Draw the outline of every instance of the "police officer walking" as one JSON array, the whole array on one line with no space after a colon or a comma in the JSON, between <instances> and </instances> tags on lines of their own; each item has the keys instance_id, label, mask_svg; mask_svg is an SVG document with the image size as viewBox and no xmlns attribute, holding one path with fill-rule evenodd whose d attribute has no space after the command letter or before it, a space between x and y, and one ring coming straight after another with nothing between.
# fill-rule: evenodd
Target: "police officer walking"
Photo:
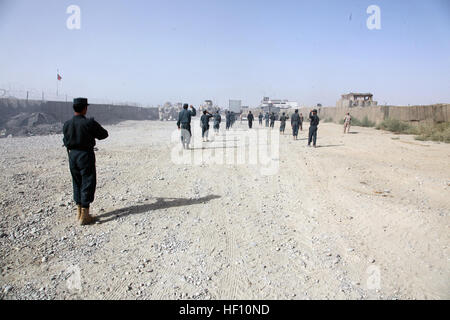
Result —
<instances>
[{"instance_id":1,"label":"police officer walking","mask_svg":"<svg viewBox=\"0 0 450 320\"><path fill-rule=\"evenodd\" d=\"M252 125L254 120L254 117L251 111L250 110L247 117L249 129L252 129Z\"/></svg>"},{"instance_id":2,"label":"police officer walking","mask_svg":"<svg viewBox=\"0 0 450 320\"><path fill-rule=\"evenodd\" d=\"M73 100L74 117L66 122L63 127L63 142L68 151L69 163L73 186L74 200L77 206L77 217L81 225L93 224L97 219L91 216L89 211L90 205L94 200L96 185L96 162L94 148L96 143L95 139L102 140L108 138L108 132L97 122L93 118L87 119L86 115L89 104L87 98L77 98Z\"/></svg>"},{"instance_id":3,"label":"police officer walking","mask_svg":"<svg viewBox=\"0 0 450 320\"><path fill-rule=\"evenodd\" d=\"M214 124L213 126L214 130L216 133L217 134L219 133L221 120L220 112L219 111L215 111L217 112L214 115Z\"/></svg>"},{"instance_id":4,"label":"police officer walking","mask_svg":"<svg viewBox=\"0 0 450 320\"><path fill-rule=\"evenodd\" d=\"M280 118L280 131L284 136L284 133L286 125L286 120L289 118L284 114L286 113L282 113L282 116Z\"/></svg>"},{"instance_id":5,"label":"police officer walking","mask_svg":"<svg viewBox=\"0 0 450 320\"><path fill-rule=\"evenodd\" d=\"M315 109L311 111L309 116L310 122L309 135L308 142L308 146L310 146L311 142L313 142L313 146L316 147L317 133L318 127L320 120L318 116L317 115L317 110Z\"/></svg>"},{"instance_id":6,"label":"police officer walking","mask_svg":"<svg viewBox=\"0 0 450 320\"><path fill-rule=\"evenodd\" d=\"M300 131L303 131L303 127L304 117L302 114L301 112L299 117L300 119L300 123L299 128L300 126Z\"/></svg>"},{"instance_id":7,"label":"police officer walking","mask_svg":"<svg viewBox=\"0 0 450 320\"><path fill-rule=\"evenodd\" d=\"M273 111L272 114L270 116L270 128L272 128L273 130L275 122L276 119L275 114Z\"/></svg>"},{"instance_id":8,"label":"police officer walking","mask_svg":"<svg viewBox=\"0 0 450 320\"><path fill-rule=\"evenodd\" d=\"M213 116L212 113L211 115L207 110L203 111L203 115L201 117L200 121L202 129L202 137L204 142L206 142L208 141L209 128L210 128L209 123L210 118L214 117ZM205 140L206 138L206 141Z\"/></svg>"},{"instance_id":9,"label":"police officer walking","mask_svg":"<svg viewBox=\"0 0 450 320\"><path fill-rule=\"evenodd\" d=\"M230 130L229 129L231 125L231 113L230 111L226 111L226 130Z\"/></svg>"},{"instance_id":10,"label":"police officer walking","mask_svg":"<svg viewBox=\"0 0 450 320\"><path fill-rule=\"evenodd\" d=\"M268 127L269 126L269 122L270 116L268 112L266 112L265 117L265 127Z\"/></svg>"},{"instance_id":11,"label":"police officer walking","mask_svg":"<svg viewBox=\"0 0 450 320\"><path fill-rule=\"evenodd\" d=\"M190 142L192 134L191 131L191 117L197 116L196 115L196 109L192 106L190 106L191 110L188 110L188 104L184 104L183 106L183 110L179 113L178 122L177 121L178 130L181 130L181 141L184 149L189 149Z\"/></svg>"},{"instance_id":12,"label":"police officer walking","mask_svg":"<svg viewBox=\"0 0 450 320\"><path fill-rule=\"evenodd\" d=\"M301 121L300 117L298 113L298 109L296 109L294 114L291 118L291 123L293 134L293 139L296 140L298 139L298 135L299 127L301 123Z\"/></svg>"}]
</instances>

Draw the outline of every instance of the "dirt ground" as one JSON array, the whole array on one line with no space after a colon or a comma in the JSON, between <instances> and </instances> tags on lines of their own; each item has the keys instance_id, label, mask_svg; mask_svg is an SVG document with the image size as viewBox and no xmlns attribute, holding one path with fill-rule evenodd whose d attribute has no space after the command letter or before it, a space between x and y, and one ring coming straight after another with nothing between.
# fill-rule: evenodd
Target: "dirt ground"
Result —
<instances>
[{"instance_id":1,"label":"dirt ground","mask_svg":"<svg viewBox=\"0 0 450 320\"><path fill-rule=\"evenodd\" d=\"M5 139L0 139L0 218L1 298L6 299L450 299L449 243L450 181L450 144L415 141L412 136L398 135L369 128L353 127L351 134L344 135L340 125L324 123L319 128L318 148L306 148L306 130L300 133L300 140L293 142L289 125L285 136L279 136L279 153L270 159L278 163L277 170L265 176L257 165L250 163L177 163L174 158L176 144L170 138L177 135L175 122L130 121L107 127L111 137L98 143L97 160L98 187L92 210L101 223L85 227L77 225L66 152L60 135ZM238 123L233 131L225 135L224 130L211 142L202 144L198 124L194 123L194 150L186 152L193 157L207 151L233 150L247 131L246 125ZM256 133L265 135L268 130L255 123Z\"/></svg>"}]
</instances>

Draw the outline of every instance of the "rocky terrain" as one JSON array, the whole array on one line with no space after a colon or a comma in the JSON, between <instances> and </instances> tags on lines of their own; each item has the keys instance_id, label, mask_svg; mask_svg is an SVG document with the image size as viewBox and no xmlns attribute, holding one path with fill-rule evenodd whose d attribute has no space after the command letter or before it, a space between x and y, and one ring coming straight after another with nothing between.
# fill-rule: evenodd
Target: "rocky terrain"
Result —
<instances>
[{"instance_id":1,"label":"rocky terrain","mask_svg":"<svg viewBox=\"0 0 450 320\"><path fill-rule=\"evenodd\" d=\"M98 144L97 159L98 187L92 212L101 219L96 225L82 227L77 224L66 151L62 146L62 135L0 139L0 268L0 298L6 299L450 299L449 237L450 181L450 145L416 141L410 136L393 134L366 128L352 128L352 134L343 135L341 125L320 124L318 149L306 148L305 131L297 142L289 134L280 137L278 171L265 177L254 164L176 164L173 160L175 126L174 122L128 121L109 127L110 137ZM212 142L202 144L196 122L193 150L187 152L195 156L209 149L233 149L233 143L241 144L240 135L248 129L238 123L236 129L227 135L223 132ZM225 143L232 136L232 144Z\"/></svg>"}]
</instances>

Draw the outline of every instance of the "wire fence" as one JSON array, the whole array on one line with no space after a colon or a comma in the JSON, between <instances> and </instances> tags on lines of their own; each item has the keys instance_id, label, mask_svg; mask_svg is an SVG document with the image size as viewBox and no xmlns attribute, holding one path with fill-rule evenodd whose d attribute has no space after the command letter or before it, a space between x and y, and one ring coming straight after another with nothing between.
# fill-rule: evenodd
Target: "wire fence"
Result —
<instances>
[{"instance_id":1,"label":"wire fence","mask_svg":"<svg viewBox=\"0 0 450 320\"><path fill-rule=\"evenodd\" d=\"M49 101L67 102L71 102L77 97L67 94L63 93L59 93L40 90L30 89L4 89L0 88L0 98L13 99L17 99L31 101L40 101L44 102ZM150 106L145 106L140 103L129 101L120 101L109 99L96 98L88 97L91 104L116 105L122 105L140 107L152 107Z\"/></svg>"}]
</instances>

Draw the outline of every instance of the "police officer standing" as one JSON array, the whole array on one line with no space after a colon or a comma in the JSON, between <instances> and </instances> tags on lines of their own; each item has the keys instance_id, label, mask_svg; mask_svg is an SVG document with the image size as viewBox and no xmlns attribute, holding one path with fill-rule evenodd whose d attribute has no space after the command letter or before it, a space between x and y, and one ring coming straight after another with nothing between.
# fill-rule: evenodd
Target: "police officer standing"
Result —
<instances>
[{"instance_id":1,"label":"police officer standing","mask_svg":"<svg viewBox=\"0 0 450 320\"><path fill-rule=\"evenodd\" d=\"M317 115L317 110L315 109L311 111L309 116L310 122L309 135L308 142L308 146L310 146L311 142L313 142L313 146L316 147L317 133L319 122L320 120L318 116Z\"/></svg>"},{"instance_id":2,"label":"police officer standing","mask_svg":"<svg viewBox=\"0 0 450 320\"><path fill-rule=\"evenodd\" d=\"M230 111L226 111L226 130L230 130L229 129L231 125L231 113Z\"/></svg>"},{"instance_id":3,"label":"police officer standing","mask_svg":"<svg viewBox=\"0 0 450 320\"><path fill-rule=\"evenodd\" d=\"M270 116L268 112L266 112L265 117L265 127L268 127L269 126L269 122Z\"/></svg>"},{"instance_id":4,"label":"police officer standing","mask_svg":"<svg viewBox=\"0 0 450 320\"><path fill-rule=\"evenodd\" d=\"M259 125L261 126L262 125L263 115L260 111L258 118L259 120Z\"/></svg>"},{"instance_id":5,"label":"police officer standing","mask_svg":"<svg viewBox=\"0 0 450 320\"><path fill-rule=\"evenodd\" d=\"M77 206L78 219L81 225L86 225L91 224L97 220L93 217L89 213L90 204L94 201L94 197L96 188L96 162L94 148L96 143L95 139L102 140L108 138L108 132L97 122L93 118L87 119L86 115L89 104L87 98L77 98L73 100L74 117L66 122L63 127L63 137L64 146L68 149L69 164L72 180L74 196L74 200Z\"/></svg>"},{"instance_id":6,"label":"police officer standing","mask_svg":"<svg viewBox=\"0 0 450 320\"><path fill-rule=\"evenodd\" d=\"M183 110L179 113L178 122L177 121L178 130L181 130L181 141L184 149L189 149L189 146L192 134L191 131L191 117L196 116L196 109L192 106L190 106L191 110L188 110L188 104L184 104L183 106Z\"/></svg>"}]
</instances>

